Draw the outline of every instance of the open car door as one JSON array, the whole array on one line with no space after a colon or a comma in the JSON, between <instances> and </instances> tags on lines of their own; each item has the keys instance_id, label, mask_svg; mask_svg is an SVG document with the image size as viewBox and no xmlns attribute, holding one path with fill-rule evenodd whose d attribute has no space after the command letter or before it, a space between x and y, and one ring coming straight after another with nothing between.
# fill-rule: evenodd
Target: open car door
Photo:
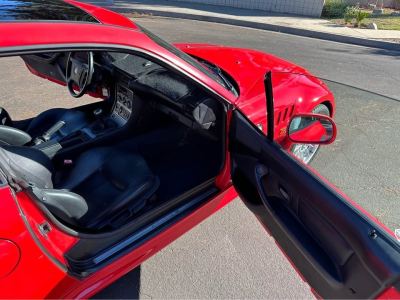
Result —
<instances>
[{"instance_id":1,"label":"open car door","mask_svg":"<svg viewBox=\"0 0 400 300\"><path fill-rule=\"evenodd\" d=\"M302 278L307 281L316 296L325 299L331 298L360 299L372 298L385 299L400 299L400 245L390 232L328 182L279 146L270 135L274 132L268 128L268 137L246 118L239 109L234 109L231 119L229 137L229 148L231 159L231 168L233 184L243 202L258 219L273 238ZM273 111L272 89L266 75L267 111ZM273 114L268 114L268 125L273 124Z\"/></svg>"}]
</instances>

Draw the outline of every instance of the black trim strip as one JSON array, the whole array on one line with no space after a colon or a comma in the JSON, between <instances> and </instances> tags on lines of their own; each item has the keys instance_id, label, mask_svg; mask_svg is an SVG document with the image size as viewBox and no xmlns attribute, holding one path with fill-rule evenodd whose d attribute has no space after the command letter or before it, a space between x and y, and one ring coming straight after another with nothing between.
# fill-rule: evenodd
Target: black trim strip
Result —
<instances>
[{"instance_id":1,"label":"black trim strip","mask_svg":"<svg viewBox=\"0 0 400 300\"><path fill-rule=\"evenodd\" d=\"M212 197L214 197L219 194L219 189L213 188L203 193L188 203L185 207L185 209L178 209L172 212L166 217L162 217L155 222L149 225L149 231L145 228L141 231L129 236L120 242L99 254L85 259L73 258L74 254L70 253L73 249L66 253L65 257L68 263L70 270L77 276L84 278L94 273L122 257L172 226L206 203Z\"/></svg>"},{"instance_id":2,"label":"black trim strip","mask_svg":"<svg viewBox=\"0 0 400 300\"><path fill-rule=\"evenodd\" d=\"M93 258L93 261L96 265L126 247L135 242L152 231L156 229L164 224L191 207L203 200L218 192L218 189L214 188L207 191L197 197L189 202L173 211L140 231L136 233L127 239L117 244L113 247L107 250L101 254Z\"/></svg>"},{"instance_id":3,"label":"black trim strip","mask_svg":"<svg viewBox=\"0 0 400 300\"><path fill-rule=\"evenodd\" d=\"M270 70L269 72L265 74L264 80L265 92L266 96L267 116L267 137L270 142L274 142L274 131L275 127L274 120L274 101L273 96L272 77L272 73Z\"/></svg>"},{"instance_id":4,"label":"black trim strip","mask_svg":"<svg viewBox=\"0 0 400 300\"><path fill-rule=\"evenodd\" d=\"M120 233L124 231L132 231L136 227L140 227L136 229L138 229L143 226L157 216L161 212L168 210L171 206L177 205L184 200L193 196L200 192L204 189L209 188L215 188L215 177L185 193L175 198L168 201L160 206L153 209L134 220L122 227L114 230L100 233L95 233L83 232L72 229L63 224L58 221L48 209L39 201L35 200L36 198L31 189L27 189L23 191L29 196L32 200L46 216L47 220L54 226L64 233L71 236L79 238L94 239L99 239L108 238Z\"/></svg>"}]
</instances>

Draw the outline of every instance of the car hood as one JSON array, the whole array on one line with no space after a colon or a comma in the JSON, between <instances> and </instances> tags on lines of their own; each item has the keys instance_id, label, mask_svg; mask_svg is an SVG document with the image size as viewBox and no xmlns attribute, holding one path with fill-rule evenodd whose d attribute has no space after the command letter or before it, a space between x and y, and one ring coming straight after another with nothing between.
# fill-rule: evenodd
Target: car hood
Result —
<instances>
[{"instance_id":1,"label":"car hood","mask_svg":"<svg viewBox=\"0 0 400 300\"><path fill-rule=\"evenodd\" d=\"M204 59L218 66L230 75L237 83L239 87L241 97L245 96L250 89L261 76L270 71L275 72L284 72L295 73L314 76L305 69L293 63L284 60L269 54L254 50L230 47L218 45L206 44L186 44L173 44L177 47L188 54Z\"/></svg>"}]
</instances>

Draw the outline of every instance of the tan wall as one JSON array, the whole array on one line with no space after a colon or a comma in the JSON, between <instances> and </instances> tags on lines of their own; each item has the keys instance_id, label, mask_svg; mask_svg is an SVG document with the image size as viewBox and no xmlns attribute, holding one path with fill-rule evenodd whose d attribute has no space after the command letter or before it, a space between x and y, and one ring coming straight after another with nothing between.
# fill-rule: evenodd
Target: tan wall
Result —
<instances>
[{"instance_id":1,"label":"tan wall","mask_svg":"<svg viewBox=\"0 0 400 300\"><path fill-rule=\"evenodd\" d=\"M175 1L196 3L234 7L240 8L261 10L277 12L304 15L317 17L321 16L324 0L171 0Z\"/></svg>"}]
</instances>

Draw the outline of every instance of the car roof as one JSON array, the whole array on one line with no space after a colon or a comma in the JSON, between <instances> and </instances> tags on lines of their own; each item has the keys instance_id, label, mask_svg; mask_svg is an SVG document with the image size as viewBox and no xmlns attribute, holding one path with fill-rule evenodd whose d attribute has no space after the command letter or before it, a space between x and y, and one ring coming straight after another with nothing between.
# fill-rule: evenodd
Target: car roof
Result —
<instances>
[{"instance_id":1,"label":"car roof","mask_svg":"<svg viewBox=\"0 0 400 300\"><path fill-rule=\"evenodd\" d=\"M132 29L139 30L138 26L126 17L99 7L71 0L2 0L0 3L0 22L17 22L22 23L39 21L40 22L50 21L53 22L78 22L104 24L124 27Z\"/></svg>"}]
</instances>

